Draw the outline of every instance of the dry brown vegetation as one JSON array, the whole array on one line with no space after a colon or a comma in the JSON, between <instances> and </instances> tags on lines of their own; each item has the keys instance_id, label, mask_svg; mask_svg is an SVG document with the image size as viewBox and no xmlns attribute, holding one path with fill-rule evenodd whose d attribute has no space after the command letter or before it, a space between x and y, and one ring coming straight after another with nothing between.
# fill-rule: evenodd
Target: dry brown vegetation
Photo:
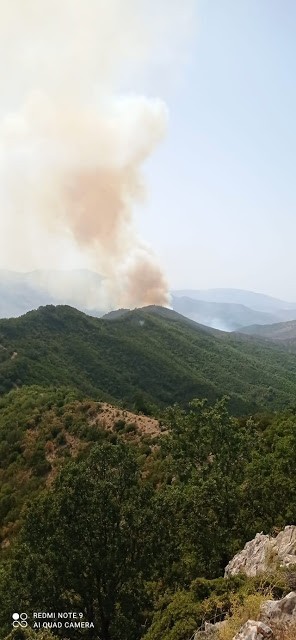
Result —
<instances>
[{"instance_id":1,"label":"dry brown vegetation","mask_svg":"<svg viewBox=\"0 0 296 640\"><path fill-rule=\"evenodd\" d=\"M141 435L146 435L154 437L160 434L160 425L158 420L149 416L134 413L125 409L121 409L105 402L102 402L96 415L90 419L89 423L94 426L97 425L108 430L114 430L114 425L121 420L128 424L133 424Z\"/></svg>"},{"instance_id":2,"label":"dry brown vegetation","mask_svg":"<svg viewBox=\"0 0 296 640\"><path fill-rule=\"evenodd\" d=\"M296 638L296 623L294 624L289 626L285 625L270 625L273 631L274 635L274 640L295 640Z\"/></svg>"},{"instance_id":3,"label":"dry brown vegetation","mask_svg":"<svg viewBox=\"0 0 296 640\"><path fill-rule=\"evenodd\" d=\"M272 599L272 596L269 592L264 594L259 592L247 596L242 604L239 599L234 598L231 609L231 615L226 617L226 623L219 631L219 640L232 640L233 638L243 625L249 620L259 620L260 608L265 601Z\"/></svg>"}]
</instances>

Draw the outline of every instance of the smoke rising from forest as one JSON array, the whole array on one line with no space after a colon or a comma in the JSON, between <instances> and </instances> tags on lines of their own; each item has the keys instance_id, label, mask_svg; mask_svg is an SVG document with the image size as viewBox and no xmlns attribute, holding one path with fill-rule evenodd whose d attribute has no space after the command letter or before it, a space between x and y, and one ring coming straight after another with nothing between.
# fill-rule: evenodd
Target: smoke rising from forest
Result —
<instances>
[{"instance_id":1,"label":"smoke rising from forest","mask_svg":"<svg viewBox=\"0 0 296 640\"><path fill-rule=\"evenodd\" d=\"M168 116L166 105L162 100L134 94L121 86L130 79L157 67L159 59L163 65L174 65L174 46L187 34L193 3L164 0L150 3L142 0L63 0L0 0L1 79L3 100L0 109L0 247L3 259L10 263L12 255L17 256L18 268L37 268L45 256L48 263L58 268L63 264L63 253L69 247L86 257L88 265L104 277L104 299L106 306L136 306L168 303L167 283L154 255L137 236L134 221L134 207L147 197L141 171L143 163L153 152L166 133Z\"/></svg>"}]
</instances>

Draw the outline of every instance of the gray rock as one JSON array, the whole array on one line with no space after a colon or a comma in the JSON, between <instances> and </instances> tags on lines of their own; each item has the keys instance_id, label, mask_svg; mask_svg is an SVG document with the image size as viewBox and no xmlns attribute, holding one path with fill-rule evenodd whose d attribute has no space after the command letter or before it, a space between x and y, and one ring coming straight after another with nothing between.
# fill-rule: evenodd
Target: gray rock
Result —
<instances>
[{"instance_id":1,"label":"gray rock","mask_svg":"<svg viewBox=\"0 0 296 640\"><path fill-rule=\"evenodd\" d=\"M271 600L266 602L261 605L260 612L260 619L268 624L274 624L282 626L288 626L292 624L296 624L296 592L291 592L280 600L276 601Z\"/></svg>"},{"instance_id":2,"label":"gray rock","mask_svg":"<svg viewBox=\"0 0 296 640\"><path fill-rule=\"evenodd\" d=\"M246 543L244 549L240 552L230 561L225 570L225 576L234 575L240 573L244 573L248 576L254 576L274 570L277 566L286 567L296 564L296 525L287 526L275 538L261 533L256 534L254 539Z\"/></svg>"},{"instance_id":3,"label":"gray rock","mask_svg":"<svg viewBox=\"0 0 296 640\"><path fill-rule=\"evenodd\" d=\"M276 630L282 630L287 628L291 625L296 623L296 592L291 592L281 600L275 601L268 601L262 604L260 611L260 621L248 620L245 624L235 636L232 640L273 640L277 637Z\"/></svg>"},{"instance_id":4,"label":"gray rock","mask_svg":"<svg viewBox=\"0 0 296 640\"><path fill-rule=\"evenodd\" d=\"M245 624L235 636L232 640L272 640L274 636L271 628L262 622L260 621L248 620Z\"/></svg>"}]
</instances>

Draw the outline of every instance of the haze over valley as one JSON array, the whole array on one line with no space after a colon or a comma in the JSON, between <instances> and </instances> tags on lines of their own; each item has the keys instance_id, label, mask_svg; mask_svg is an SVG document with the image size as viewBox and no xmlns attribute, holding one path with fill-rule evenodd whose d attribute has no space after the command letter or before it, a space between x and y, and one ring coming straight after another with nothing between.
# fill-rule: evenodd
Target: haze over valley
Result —
<instances>
[{"instance_id":1,"label":"haze over valley","mask_svg":"<svg viewBox=\"0 0 296 640\"><path fill-rule=\"evenodd\" d=\"M110 311L116 309L106 305L104 294L104 278L97 273L86 270L41 270L25 273L0 270L0 317L6 318L19 316L29 311L48 304L66 304L92 315L99 317ZM272 324L283 321L296 320L296 304L262 294L236 289L212 289L208 290L174 290L170 292L167 304L180 314L204 325L224 331L235 331L250 325L259 325Z\"/></svg>"}]
</instances>

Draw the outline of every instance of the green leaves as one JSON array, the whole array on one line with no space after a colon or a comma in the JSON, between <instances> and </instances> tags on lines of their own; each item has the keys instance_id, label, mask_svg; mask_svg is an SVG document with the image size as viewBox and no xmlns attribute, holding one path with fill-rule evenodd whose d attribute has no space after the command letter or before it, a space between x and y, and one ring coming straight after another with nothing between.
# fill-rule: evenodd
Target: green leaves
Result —
<instances>
[{"instance_id":1,"label":"green leaves","mask_svg":"<svg viewBox=\"0 0 296 640\"><path fill-rule=\"evenodd\" d=\"M93 398L123 401L148 415L156 407L160 408L177 401L184 406L194 397L205 398L212 402L226 393L230 396L230 408L237 414L249 412L262 407L282 407L294 401L296 385L296 368L294 355L275 344L235 335L212 333L187 320L167 318L146 309L136 310L117 320L107 320L89 317L67 306L47 306L18 318L0 321L1 344L4 349L0 350L0 393L4 393L16 387L35 384L46 386L54 385L72 387ZM12 353L19 354L12 360Z\"/></svg>"},{"instance_id":2,"label":"green leaves","mask_svg":"<svg viewBox=\"0 0 296 640\"><path fill-rule=\"evenodd\" d=\"M10 633L9 621L16 602L24 610L80 610L87 620L95 622L95 639L108 640L187 640L204 618L226 610L230 595L224 591L225 580L219 579L229 559L259 530L266 532L295 520L295 495L296 424L294 412L236 419L229 413L227 397L211 406L207 401L193 400L187 410L175 405L164 416L162 433L148 445L144 455L140 434L127 445L117 435L113 445L102 436L97 444L90 438L91 422L99 407L92 401L78 402L68 390L47 390L35 388L13 392L1 401L0 427L5 437L0 508L4 521L20 524L20 497L30 497L31 503L22 514L23 522L15 543L2 551L3 562L0 566L1 638ZM67 450L69 440L75 441L77 457L66 464L66 455L59 457L60 472L46 488L36 469L49 442L54 444L49 453ZM67 639L80 640L85 636L69 632ZM9 436L11 423L17 443Z\"/></svg>"},{"instance_id":3,"label":"green leaves","mask_svg":"<svg viewBox=\"0 0 296 640\"><path fill-rule=\"evenodd\" d=\"M122 627L129 627L127 639L133 639L133 625L138 628L144 594L144 579L150 577L152 557L149 551L149 536L144 535L149 522L145 514L147 494L140 485L138 468L131 449L124 445L105 444L94 448L87 460L68 464L55 483L54 491L41 495L28 512L16 558L22 565L23 602L28 599L32 607L46 610L49 602L56 610L79 608L88 620L95 623L96 633L104 640L114 636L123 639Z\"/></svg>"}]
</instances>

